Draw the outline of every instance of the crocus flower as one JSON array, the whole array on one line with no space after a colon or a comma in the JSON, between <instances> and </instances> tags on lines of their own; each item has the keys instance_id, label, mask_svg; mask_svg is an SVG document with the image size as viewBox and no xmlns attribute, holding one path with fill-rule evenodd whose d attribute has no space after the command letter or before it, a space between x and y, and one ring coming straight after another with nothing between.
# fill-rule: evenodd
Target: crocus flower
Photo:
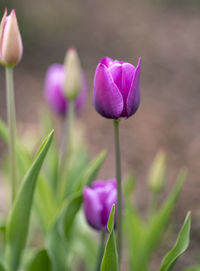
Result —
<instances>
[{"instance_id":1,"label":"crocus flower","mask_svg":"<svg viewBox=\"0 0 200 271\"><path fill-rule=\"evenodd\" d=\"M63 65L61 64L52 64L48 69L46 74L45 85L45 97L51 108L58 113L63 116L65 116L67 112L68 106L68 101L64 93L63 87L65 75L65 70ZM82 79L82 86L81 91L77 97L75 101L75 109L77 113L81 110L85 103L87 94L87 84L85 76L83 74Z\"/></svg>"},{"instance_id":2,"label":"crocus flower","mask_svg":"<svg viewBox=\"0 0 200 271\"><path fill-rule=\"evenodd\" d=\"M108 220L113 204L117 205L117 195L116 180L114 179L110 179L106 181L98 180L94 182L93 181L92 187L85 187L84 190L83 200L85 216L90 226L97 230L106 230Z\"/></svg>"},{"instance_id":3,"label":"crocus flower","mask_svg":"<svg viewBox=\"0 0 200 271\"><path fill-rule=\"evenodd\" d=\"M97 66L95 75L94 80L94 93L93 98L94 104L96 111L104 117L112 119L117 119L122 117L127 118L134 114L137 110L139 106L140 102L140 80L141 58L139 58L137 66L135 68L132 64L121 61L113 60L108 57L104 57Z\"/></svg>"},{"instance_id":4,"label":"crocus flower","mask_svg":"<svg viewBox=\"0 0 200 271\"><path fill-rule=\"evenodd\" d=\"M2 65L14 67L21 59L23 52L23 48L22 41L19 29L15 12L15 10L12 10L9 16L7 16L7 9L6 9L0 25L0 61Z\"/></svg>"}]
</instances>

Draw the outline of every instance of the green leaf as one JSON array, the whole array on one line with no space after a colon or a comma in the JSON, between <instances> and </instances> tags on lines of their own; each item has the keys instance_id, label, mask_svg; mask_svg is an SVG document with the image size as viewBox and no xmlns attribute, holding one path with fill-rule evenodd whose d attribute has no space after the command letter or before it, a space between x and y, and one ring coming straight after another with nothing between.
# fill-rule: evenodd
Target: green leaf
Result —
<instances>
[{"instance_id":1,"label":"green leaf","mask_svg":"<svg viewBox=\"0 0 200 271\"><path fill-rule=\"evenodd\" d=\"M45 233L46 233L52 224L57 210L57 202L50 185L46 179L44 178L43 174L40 174L38 178L37 185L35 193L35 207L40 224L40 225Z\"/></svg>"},{"instance_id":2,"label":"green leaf","mask_svg":"<svg viewBox=\"0 0 200 271\"><path fill-rule=\"evenodd\" d=\"M151 256L163 234L168 226L168 222L169 220L175 205L186 177L186 171L181 171L176 182L175 186L170 194L148 223L145 224L138 213L131 205L129 200L126 201L125 223L125 227L127 239L129 258L130 265L132 270L139 271L144 271L148 270L147 266L148 267Z\"/></svg>"},{"instance_id":3,"label":"green leaf","mask_svg":"<svg viewBox=\"0 0 200 271\"><path fill-rule=\"evenodd\" d=\"M182 170L179 175L176 183L175 186L170 194L161 207L155 214L150 222L147 226L147 234L145 238L146 238L147 245L146 247L149 252L150 252L155 248L157 244L164 232L167 227L169 219L171 215L181 190L184 182L186 178L186 171Z\"/></svg>"},{"instance_id":4,"label":"green leaf","mask_svg":"<svg viewBox=\"0 0 200 271\"><path fill-rule=\"evenodd\" d=\"M67 245L65 238L64 239L60 232L59 225L58 221L55 221L55 222L52 226L47 236L47 243L48 251L52 264L52 271L63 270L67 271L69 269L67 265L68 248Z\"/></svg>"},{"instance_id":5,"label":"green leaf","mask_svg":"<svg viewBox=\"0 0 200 271\"><path fill-rule=\"evenodd\" d=\"M44 175L40 174L38 178L37 185L35 193L35 205L38 219L43 231L46 232L51 224L57 208L57 205L55 197L53 194L52 188L48 181L46 180ZM25 174L28 169L31 165L31 156L23 145L19 140L17 140L16 149L17 163L18 175L22 178ZM8 141L8 129L4 122L0 119L0 135L7 145ZM55 156L51 154L53 153L48 153L48 160L50 156L50 155ZM50 151L52 148L51 146Z\"/></svg>"},{"instance_id":6,"label":"green leaf","mask_svg":"<svg viewBox=\"0 0 200 271\"><path fill-rule=\"evenodd\" d=\"M111 210L107 225L108 230L111 234L111 232L114 228L114 223L115 209L115 205L113 205Z\"/></svg>"},{"instance_id":7,"label":"green leaf","mask_svg":"<svg viewBox=\"0 0 200 271\"><path fill-rule=\"evenodd\" d=\"M135 188L136 183L135 178L133 175L130 175L126 177L124 184L125 184L124 187L124 193L126 200L128 197L128 200L131 196Z\"/></svg>"},{"instance_id":8,"label":"green leaf","mask_svg":"<svg viewBox=\"0 0 200 271\"><path fill-rule=\"evenodd\" d=\"M78 191L76 192L82 191L82 190L85 185L89 185L88 186L93 182L97 175L105 159L106 155L106 151L102 151L95 159L91 161L84 171L82 175L81 175L79 179L76 183L76 187L75 187L74 191Z\"/></svg>"},{"instance_id":9,"label":"green leaf","mask_svg":"<svg viewBox=\"0 0 200 271\"><path fill-rule=\"evenodd\" d=\"M73 224L74 220L75 217L81 206L82 202L82 193L76 193L76 194L72 196L69 200L69 201L65 207L62 212L62 229L67 240L69 240L70 236L71 228Z\"/></svg>"},{"instance_id":10,"label":"green leaf","mask_svg":"<svg viewBox=\"0 0 200 271\"><path fill-rule=\"evenodd\" d=\"M101 267L101 271L117 271L119 270L118 261L118 257L116 245L116 240L114 230L114 223L115 209L115 205L113 205L108 222L108 224L107 226L110 233L105 249L102 261Z\"/></svg>"},{"instance_id":11,"label":"green leaf","mask_svg":"<svg viewBox=\"0 0 200 271\"><path fill-rule=\"evenodd\" d=\"M8 222L6 234L7 250L7 263L10 271L18 270L17 269L20 263L20 258L26 242L28 231L32 204L37 178L46 155L51 143L53 136L53 130L44 141L39 149L39 151L32 165L25 176L20 188L19 192L15 200Z\"/></svg>"},{"instance_id":12,"label":"green leaf","mask_svg":"<svg viewBox=\"0 0 200 271\"><path fill-rule=\"evenodd\" d=\"M27 271L44 271L51 271L51 262L47 252L45 249L41 249L43 250L38 251L34 256L32 260L27 269Z\"/></svg>"},{"instance_id":13,"label":"green leaf","mask_svg":"<svg viewBox=\"0 0 200 271\"><path fill-rule=\"evenodd\" d=\"M0 261L0 271L5 271L5 269L2 263Z\"/></svg>"},{"instance_id":14,"label":"green leaf","mask_svg":"<svg viewBox=\"0 0 200 271\"><path fill-rule=\"evenodd\" d=\"M143 242L146 229L145 225L139 213L127 202L126 205L124 220L124 229L126 234L125 234L128 246L128 253L130 265L130 270L142 271L146 269L145 268L141 268L141 264L142 265L144 261L141 262L141 256L144 249Z\"/></svg>"},{"instance_id":15,"label":"green leaf","mask_svg":"<svg viewBox=\"0 0 200 271\"><path fill-rule=\"evenodd\" d=\"M17 176L20 180L21 182L21 179L24 175L26 171L28 168L28 164L32 163L31 162L29 155L27 151L17 139L16 146L16 151L17 172ZM7 145L8 143L8 129L5 123L0 119L0 135L3 140Z\"/></svg>"},{"instance_id":16,"label":"green leaf","mask_svg":"<svg viewBox=\"0 0 200 271\"><path fill-rule=\"evenodd\" d=\"M182 253L188 248L190 235L190 227L191 225L190 212L189 212L186 217L183 225L180 231L176 242L174 246L167 254L164 258L161 264L159 271L169 271L173 270L173 268L177 260Z\"/></svg>"}]
</instances>

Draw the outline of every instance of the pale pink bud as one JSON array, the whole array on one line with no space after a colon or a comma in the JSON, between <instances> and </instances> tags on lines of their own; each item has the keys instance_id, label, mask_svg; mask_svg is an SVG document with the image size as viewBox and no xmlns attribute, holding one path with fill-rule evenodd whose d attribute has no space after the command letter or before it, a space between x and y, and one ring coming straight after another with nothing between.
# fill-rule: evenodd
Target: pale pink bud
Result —
<instances>
[{"instance_id":1,"label":"pale pink bud","mask_svg":"<svg viewBox=\"0 0 200 271\"><path fill-rule=\"evenodd\" d=\"M21 37L15 12L15 10L12 10L9 16L7 16L7 9L5 9L5 12L0 25L0 61L4 66L8 66L12 67L19 63L22 57L23 50L23 46Z\"/></svg>"}]
</instances>

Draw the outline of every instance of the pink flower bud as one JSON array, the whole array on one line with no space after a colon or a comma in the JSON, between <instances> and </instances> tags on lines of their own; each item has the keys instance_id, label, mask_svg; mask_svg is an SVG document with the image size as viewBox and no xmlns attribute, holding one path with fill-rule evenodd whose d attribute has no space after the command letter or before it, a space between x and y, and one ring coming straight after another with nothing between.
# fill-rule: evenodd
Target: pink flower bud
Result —
<instances>
[{"instance_id":1,"label":"pink flower bud","mask_svg":"<svg viewBox=\"0 0 200 271\"><path fill-rule=\"evenodd\" d=\"M23 46L21 37L15 12L15 10L12 10L9 16L7 16L7 9L5 9L5 12L0 25L0 61L4 66L8 66L12 67L19 63L22 57L23 50Z\"/></svg>"}]
</instances>

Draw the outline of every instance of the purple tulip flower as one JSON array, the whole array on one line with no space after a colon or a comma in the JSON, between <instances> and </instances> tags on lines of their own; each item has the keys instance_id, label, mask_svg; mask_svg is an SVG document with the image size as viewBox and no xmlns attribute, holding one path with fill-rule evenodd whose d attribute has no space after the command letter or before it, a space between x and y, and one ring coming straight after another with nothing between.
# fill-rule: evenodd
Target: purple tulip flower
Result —
<instances>
[{"instance_id":1,"label":"purple tulip flower","mask_svg":"<svg viewBox=\"0 0 200 271\"><path fill-rule=\"evenodd\" d=\"M114 179L110 179L107 181L98 180L94 182L93 181L92 187L85 187L84 190L83 198L84 210L86 218L90 226L97 230L106 230L107 228L107 224L109 217L113 204L117 205L117 195L116 180ZM116 224L116 217L115 218L115 226ZM115 215L116 216L116 212Z\"/></svg>"},{"instance_id":2,"label":"purple tulip flower","mask_svg":"<svg viewBox=\"0 0 200 271\"><path fill-rule=\"evenodd\" d=\"M134 114L137 110L139 106L140 102L140 80L141 58L139 58L138 62L137 67L135 67L129 63L124 62L112 59L108 57L104 57L100 62L97 67L94 79L94 94L93 98L94 104L96 111L104 117L112 119L117 119L121 117L127 118Z\"/></svg>"},{"instance_id":3,"label":"purple tulip flower","mask_svg":"<svg viewBox=\"0 0 200 271\"><path fill-rule=\"evenodd\" d=\"M67 112L68 106L68 101L64 93L63 87L65 74L64 73L64 66L61 64L52 64L48 69L46 75L44 93L45 91L45 97L51 108L58 113L63 116L65 116ZM83 74L82 84L82 88L80 92L75 101L75 108L76 112L79 112L83 107L85 103L87 94L87 88L88 88L85 76Z\"/></svg>"}]
</instances>

